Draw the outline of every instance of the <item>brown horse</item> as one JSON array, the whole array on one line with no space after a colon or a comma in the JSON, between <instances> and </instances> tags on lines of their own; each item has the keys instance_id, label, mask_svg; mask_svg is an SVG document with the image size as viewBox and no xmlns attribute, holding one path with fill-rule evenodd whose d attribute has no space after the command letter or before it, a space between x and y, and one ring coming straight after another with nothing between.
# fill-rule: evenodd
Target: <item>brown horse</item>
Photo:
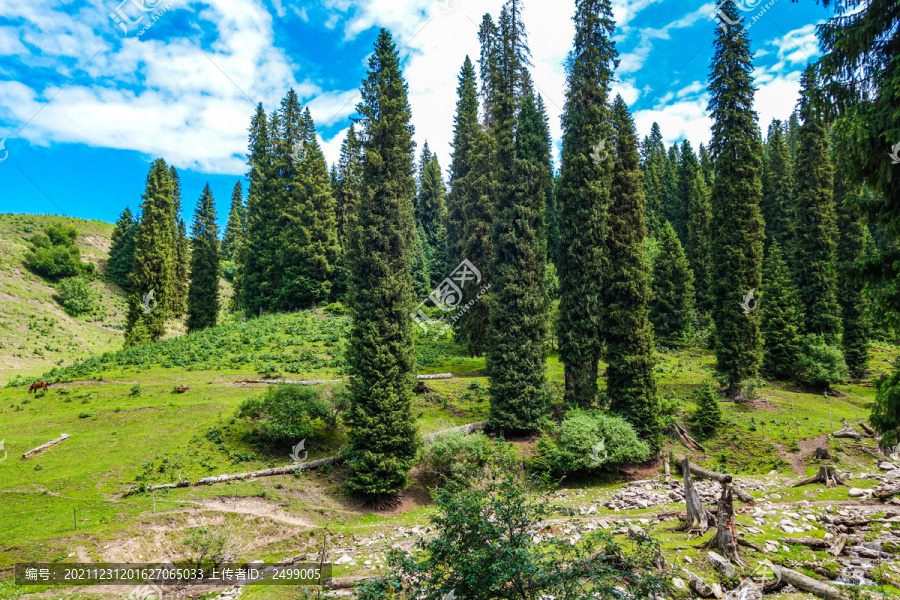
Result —
<instances>
[{"instance_id":1,"label":"brown horse","mask_svg":"<svg viewBox=\"0 0 900 600\"><path fill-rule=\"evenodd\" d=\"M50 384L44 381L37 381L33 383L29 388L28 393L36 392L42 389L46 391L49 388Z\"/></svg>"}]
</instances>

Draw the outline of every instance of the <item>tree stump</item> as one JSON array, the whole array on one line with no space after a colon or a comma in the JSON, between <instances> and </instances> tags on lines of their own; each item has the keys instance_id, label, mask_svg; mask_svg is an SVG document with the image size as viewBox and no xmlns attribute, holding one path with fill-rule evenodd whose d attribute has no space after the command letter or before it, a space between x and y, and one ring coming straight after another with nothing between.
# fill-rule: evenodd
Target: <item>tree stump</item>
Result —
<instances>
[{"instance_id":1,"label":"tree stump","mask_svg":"<svg viewBox=\"0 0 900 600\"><path fill-rule=\"evenodd\" d=\"M681 463L682 472L684 480L684 492L686 507L686 517L684 522L680 526L676 528L676 531L697 531L699 535L703 535L709 528L712 521L712 517L708 510L703 506L698 494L694 489L692 483L689 460L686 456Z\"/></svg>"},{"instance_id":2,"label":"tree stump","mask_svg":"<svg viewBox=\"0 0 900 600\"><path fill-rule=\"evenodd\" d=\"M743 567L744 565L738 554L738 539L736 533L733 500L733 493L728 483L723 483L723 491L718 501L717 528L716 534L702 546L705 550L718 549L719 553L734 564Z\"/></svg>"},{"instance_id":3,"label":"tree stump","mask_svg":"<svg viewBox=\"0 0 900 600\"><path fill-rule=\"evenodd\" d=\"M424 381L419 380L413 390L417 394L426 394L431 393L434 391L424 383Z\"/></svg>"},{"instance_id":4,"label":"tree stump","mask_svg":"<svg viewBox=\"0 0 900 600\"><path fill-rule=\"evenodd\" d=\"M829 488L839 485L846 485L840 476L838 475L834 466L826 465L824 466L820 466L818 473L814 476L795 483L792 487L799 487L805 485L816 483L820 483Z\"/></svg>"},{"instance_id":5,"label":"tree stump","mask_svg":"<svg viewBox=\"0 0 900 600\"><path fill-rule=\"evenodd\" d=\"M849 438L857 440L861 439L862 436L855 430L852 427L845 419L841 419L843 427L839 430L831 434L833 437L840 438Z\"/></svg>"},{"instance_id":6,"label":"tree stump","mask_svg":"<svg viewBox=\"0 0 900 600\"><path fill-rule=\"evenodd\" d=\"M824 447L820 447L815 449L814 457L815 459L824 460L837 460L832 454L831 456L829 449Z\"/></svg>"}]
</instances>

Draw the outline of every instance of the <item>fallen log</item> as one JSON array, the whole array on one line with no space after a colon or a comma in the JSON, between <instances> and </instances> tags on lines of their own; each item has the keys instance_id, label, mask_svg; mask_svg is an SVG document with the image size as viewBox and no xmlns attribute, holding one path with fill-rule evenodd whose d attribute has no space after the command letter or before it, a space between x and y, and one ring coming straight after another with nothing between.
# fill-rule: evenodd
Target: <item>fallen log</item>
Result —
<instances>
[{"instance_id":1,"label":"fallen log","mask_svg":"<svg viewBox=\"0 0 900 600\"><path fill-rule=\"evenodd\" d=\"M763 553L763 548L758 545L743 538L738 537L737 541L739 546L742 546L750 548L757 552Z\"/></svg>"},{"instance_id":2,"label":"fallen log","mask_svg":"<svg viewBox=\"0 0 900 600\"><path fill-rule=\"evenodd\" d=\"M693 450L706 453L705 448L689 435L686 429L680 423L674 423L670 430L674 435L674 437L687 447Z\"/></svg>"},{"instance_id":3,"label":"fallen log","mask_svg":"<svg viewBox=\"0 0 900 600\"><path fill-rule=\"evenodd\" d=\"M454 373L439 373L437 374L423 374L417 375L417 380L431 380L446 379L450 379L454 378Z\"/></svg>"},{"instance_id":4,"label":"fallen log","mask_svg":"<svg viewBox=\"0 0 900 600\"><path fill-rule=\"evenodd\" d=\"M851 600L835 588L815 579L793 570L783 567L775 565L769 565L780 578L782 583L791 585L798 589L829 600Z\"/></svg>"},{"instance_id":5,"label":"fallen log","mask_svg":"<svg viewBox=\"0 0 900 600\"><path fill-rule=\"evenodd\" d=\"M900 494L900 484L895 484L895 485L879 489L875 491L874 496L876 498L883 500L891 496L896 494Z\"/></svg>"},{"instance_id":6,"label":"fallen log","mask_svg":"<svg viewBox=\"0 0 900 600\"><path fill-rule=\"evenodd\" d=\"M725 484L725 483L732 484L731 489L736 497L746 504L755 505L755 499L738 485L733 483L733 479L731 475L723 474L708 470L693 464L690 464L690 471L695 477L709 479ZM684 460L688 457L685 457L681 460Z\"/></svg>"},{"instance_id":7,"label":"fallen log","mask_svg":"<svg viewBox=\"0 0 900 600\"><path fill-rule=\"evenodd\" d=\"M827 553L834 557L838 556L842 553L844 548L848 541L849 537L847 534L841 534L837 536L837 537L831 547L827 551Z\"/></svg>"},{"instance_id":8,"label":"fallen log","mask_svg":"<svg viewBox=\"0 0 900 600\"><path fill-rule=\"evenodd\" d=\"M829 548L832 544L827 540L808 537L796 538L784 537L779 539L780 543L788 545L803 545L811 548L822 549Z\"/></svg>"},{"instance_id":9,"label":"fallen log","mask_svg":"<svg viewBox=\"0 0 900 600\"><path fill-rule=\"evenodd\" d=\"M306 386L330 383L340 383L345 380L339 379L319 379L301 380L279 379L244 379L233 382L236 383L269 384L289 384Z\"/></svg>"},{"instance_id":10,"label":"fallen log","mask_svg":"<svg viewBox=\"0 0 900 600\"><path fill-rule=\"evenodd\" d=\"M792 487L799 487L805 485L816 483L820 483L829 488L839 485L846 485L843 480L838 474L834 466L828 465L819 466L819 470L816 475L793 484Z\"/></svg>"},{"instance_id":11,"label":"fallen log","mask_svg":"<svg viewBox=\"0 0 900 600\"><path fill-rule=\"evenodd\" d=\"M478 422L471 423L445 430L428 434L422 436L423 441L430 441L441 434L452 432L472 433L484 429L488 421L480 421Z\"/></svg>"},{"instance_id":12,"label":"fallen log","mask_svg":"<svg viewBox=\"0 0 900 600\"><path fill-rule=\"evenodd\" d=\"M851 438L857 440L861 439L861 435L851 427L849 423L845 419L841 419L843 426L840 430L831 434L833 437L842 438Z\"/></svg>"},{"instance_id":13,"label":"fallen log","mask_svg":"<svg viewBox=\"0 0 900 600\"><path fill-rule=\"evenodd\" d=\"M875 430L864 422L860 422L859 425L864 431L864 432L870 436L874 436L876 434Z\"/></svg>"},{"instance_id":14,"label":"fallen log","mask_svg":"<svg viewBox=\"0 0 900 600\"><path fill-rule=\"evenodd\" d=\"M330 590L351 589L359 586L368 581L376 579L375 577L358 577L354 578L336 579L332 578L325 580L324 587Z\"/></svg>"},{"instance_id":15,"label":"fallen log","mask_svg":"<svg viewBox=\"0 0 900 600\"><path fill-rule=\"evenodd\" d=\"M62 434L60 437L55 439L29 451L23 454L22 457L24 459L39 453L45 450L62 442L70 437L68 434Z\"/></svg>"},{"instance_id":16,"label":"fallen log","mask_svg":"<svg viewBox=\"0 0 900 600\"><path fill-rule=\"evenodd\" d=\"M184 487L189 487L192 483L188 480L183 480L175 483L154 485L146 487L148 490L171 489L179 488Z\"/></svg>"}]
</instances>

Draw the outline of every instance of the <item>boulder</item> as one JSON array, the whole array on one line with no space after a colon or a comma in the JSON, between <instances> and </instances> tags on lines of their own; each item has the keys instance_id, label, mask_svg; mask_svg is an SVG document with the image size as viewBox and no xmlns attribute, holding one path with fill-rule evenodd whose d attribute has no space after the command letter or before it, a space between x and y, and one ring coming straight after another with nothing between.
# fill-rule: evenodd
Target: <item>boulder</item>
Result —
<instances>
[{"instance_id":1,"label":"boulder","mask_svg":"<svg viewBox=\"0 0 900 600\"><path fill-rule=\"evenodd\" d=\"M708 561L714 569L729 579L735 577L736 573L736 568L725 558L716 552L710 551L708 554Z\"/></svg>"},{"instance_id":2,"label":"boulder","mask_svg":"<svg viewBox=\"0 0 900 600\"><path fill-rule=\"evenodd\" d=\"M704 580L698 576L685 569L682 570L689 576L689 585L696 593L702 597L707 598L717 597L714 588Z\"/></svg>"}]
</instances>

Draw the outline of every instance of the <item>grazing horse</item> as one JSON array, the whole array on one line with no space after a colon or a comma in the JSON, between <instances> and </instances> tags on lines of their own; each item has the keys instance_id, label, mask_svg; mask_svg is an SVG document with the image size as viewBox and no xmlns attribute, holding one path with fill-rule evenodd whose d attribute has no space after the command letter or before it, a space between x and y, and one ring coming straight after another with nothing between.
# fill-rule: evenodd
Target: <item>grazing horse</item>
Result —
<instances>
[{"instance_id":1,"label":"grazing horse","mask_svg":"<svg viewBox=\"0 0 900 600\"><path fill-rule=\"evenodd\" d=\"M33 383L29 388L28 393L36 392L42 389L46 391L49 388L50 384L44 381L37 381Z\"/></svg>"}]
</instances>

